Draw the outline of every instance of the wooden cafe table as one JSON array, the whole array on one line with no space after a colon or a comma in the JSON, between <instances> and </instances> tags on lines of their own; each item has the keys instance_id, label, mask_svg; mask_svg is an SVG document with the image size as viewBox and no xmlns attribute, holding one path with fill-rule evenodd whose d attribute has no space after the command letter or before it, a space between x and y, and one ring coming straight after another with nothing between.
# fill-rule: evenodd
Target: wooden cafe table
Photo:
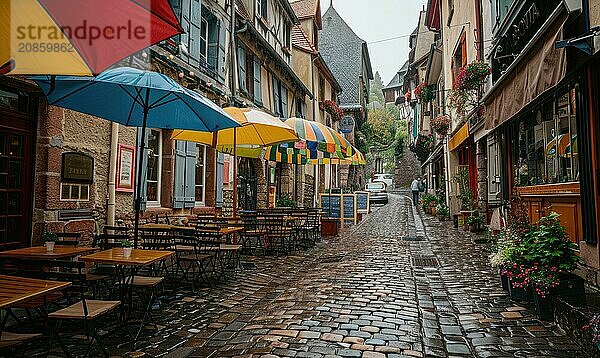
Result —
<instances>
[{"instance_id":1,"label":"wooden cafe table","mask_svg":"<svg viewBox=\"0 0 600 358\"><path fill-rule=\"evenodd\" d=\"M16 304L61 290L71 285L71 282L64 282L26 278L16 276L0 275L0 311L11 307ZM35 338L42 335L33 334L26 335L4 332L4 328L8 315L1 320L0 327L0 348L9 346L14 343Z\"/></svg>"},{"instance_id":2,"label":"wooden cafe table","mask_svg":"<svg viewBox=\"0 0 600 358\"><path fill-rule=\"evenodd\" d=\"M55 245L53 251L47 251L46 246L37 246L4 251L0 251L0 259L7 259L5 258L13 259L36 260L52 260L69 258L90 253L98 250L97 248L87 247L79 247L64 245Z\"/></svg>"},{"instance_id":3,"label":"wooden cafe table","mask_svg":"<svg viewBox=\"0 0 600 358\"><path fill-rule=\"evenodd\" d=\"M132 299L133 281L135 276L139 269L143 267L165 259L173 255L172 251L132 249L130 257L123 256L123 248L114 248L79 257L80 261L93 263L115 265L116 269L117 279L120 285L120 291L121 311L124 321L127 322L132 310ZM145 323L145 319L143 319L136 335L132 336L134 345ZM125 303L129 297L129 314L125 315Z\"/></svg>"}]
</instances>

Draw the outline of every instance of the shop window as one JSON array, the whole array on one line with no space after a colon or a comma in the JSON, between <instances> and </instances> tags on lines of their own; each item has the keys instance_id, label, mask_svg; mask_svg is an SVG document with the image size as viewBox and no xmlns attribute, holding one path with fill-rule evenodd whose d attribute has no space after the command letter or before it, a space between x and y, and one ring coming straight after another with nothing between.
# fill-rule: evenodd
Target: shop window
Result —
<instances>
[{"instance_id":1,"label":"shop window","mask_svg":"<svg viewBox=\"0 0 600 358\"><path fill-rule=\"evenodd\" d=\"M203 145L197 144L196 147L195 175L195 198L196 204L204 204L205 200L205 191L206 169L206 147Z\"/></svg>"},{"instance_id":2,"label":"shop window","mask_svg":"<svg viewBox=\"0 0 600 358\"><path fill-rule=\"evenodd\" d=\"M575 87L564 92L555 100L544 103L514 125L512 131L513 174L516 186L528 186L579 181L578 134L576 119L576 98L578 94Z\"/></svg>"},{"instance_id":3,"label":"shop window","mask_svg":"<svg viewBox=\"0 0 600 358\"><path fill-rule=\"evenodd\" d=\"M149 205L160 206L161 173L162 167L162 158L161 154L162 150L162 134L160 130L154 129L148 130L148 144L146 148L147 162L147 174L146 178L147 188L147 201Z\"/></svg>"},{"instance_id":4,"label":"shop window","mask_svg":"<svg viewBox=\"0 0 600 358\"><path fill-rule=\"evenodd\" d=\"M60 200L62 201L89 201L89 184L81 184L61 183Z\"/></svg>"}]
</instances>

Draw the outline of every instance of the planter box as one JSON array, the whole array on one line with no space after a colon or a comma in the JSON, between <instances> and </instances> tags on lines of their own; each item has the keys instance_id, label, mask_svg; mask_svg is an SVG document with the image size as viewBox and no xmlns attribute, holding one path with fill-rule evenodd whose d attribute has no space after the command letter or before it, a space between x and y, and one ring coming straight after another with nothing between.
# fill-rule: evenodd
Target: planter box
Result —
<instances>
[{"instance_id":1,"label":"planter box","mask_svg":"<svg viewBox=\"0 0 600 358\"><path fill-rule=\"evenodd\" d=\"M509 291L509 280L507 276L505 275L500 275L502 288L505 291Z\"/></svg>"},{"instance_id":2,"label":"planter box","mask_svg":"<svg viewBox=\"0 0 600 358\"><path fill-rule=\"evenodd\" d=\"M552 300L552 295L547 295L543 298L535 292L533 295L536 311L537 316L542 320L549 321L554 321L554 306Z\"/></svg>"},{"instance_id":3,"label":"planter box","mask_svg":"<svg viewBox=\"0 0 600 358\"><path fill-rule=\"evenodd\" d=\"M460 213L462 217L462 222L463 228L466 232L467 231L469 230L469 226L467 222L468 218L476 211L461 211Z\"/></svg>"},{"instance_id":4,"label":"planter box","mask_svg":"<svg viewBox=\"0 0 600 358\"><path fill-rule=\"evenodd\" d=\"M330 219L325 218L321 219L321 226L322 236L337 236L338 234L339 229L340 221L339 219Z\"/></svg>"},{"instance_id":5,"label":"planter box","mask_svg":"<svg viewBox=\"0 0 600 358\"><path fill-rule=\"evenodd\" d=\"M525 288L514 288L511 280L509 280L509 294L512 300L519 301L526 301L530 302L533 300L533 296L530 288L529 287Z\"/></svg>"}]
</instances>

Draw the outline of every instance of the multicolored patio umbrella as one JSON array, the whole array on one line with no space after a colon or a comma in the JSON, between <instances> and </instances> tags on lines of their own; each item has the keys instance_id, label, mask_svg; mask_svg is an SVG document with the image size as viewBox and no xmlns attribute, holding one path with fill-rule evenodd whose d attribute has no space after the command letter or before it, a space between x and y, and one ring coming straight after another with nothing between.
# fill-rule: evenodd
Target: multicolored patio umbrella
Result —
<instances>
[{"instance_id":1,"label":"multicolored patio umbrella","mask_svg":"<svg viewBox=\"0 0 600 358\"><path fill-rule=\"evenodd\" d=\"M145 48L176 35L184 32L167 0L1 0L0 5L0 74L21 74L70 75L87 76L99 74L117 62Z\"/></svg>"},{"instance_id":2,"label":"multicolored patio umbrella","mask_svg":"<svg viewBox=\"0 0 600 358\"><path fill-rule=\"evenodd\" d=\"M347 158L341 158L334 156L332 156L327 153L318 153L317 158L307 159L305 164L318 165L322 164L345 165L366 165L366 160L363 154L355 148L353 147L354 156Z\"/></svg>"},{"instance_id":3,"label":"multicolored patio umbrella","mask_svg":"<svg viewBox=\"0 0 600 358\"><path fill-rule=\"evenodd\" d=\"M351 144L339 133L333 129L325 125L315 121L311 121L299 118L290 118L284 122L294 129L299 138L301 139L302 143L294 145L287 145L287 148L304 149L302 146L305 142L305 149L312 151L317 151L331 153L337 153L339 157L347 157L353 155Z\"/></svg>"}]
</instances>

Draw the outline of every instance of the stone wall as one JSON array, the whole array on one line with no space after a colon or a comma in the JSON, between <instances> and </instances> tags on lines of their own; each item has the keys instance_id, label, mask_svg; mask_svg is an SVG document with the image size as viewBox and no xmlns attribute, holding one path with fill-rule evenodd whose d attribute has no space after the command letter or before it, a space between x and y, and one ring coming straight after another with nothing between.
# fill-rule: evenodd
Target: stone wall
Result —
<instances>
[{"instance_id":1,"label":"stone wall","mask_svg":"<svg viewBox=\"0 0 600 358\"><path fill-rule=\"evenodd\" d=\"M303 187L303 201L302 205L306 208L307 207L314 207L314 176L309 174L305 174L304 176Z\"/></svg>"},{"instance_id":2,"label":"stone wall","mask_svg":"<svg viewBox=\"0 0 600 358\"><path fill-rule=\"evenodd\" d=\"M413 179L417 176L421 175L421 164L414 153L410 151L406 146L405 148L402 157L400 157L399 162L395 169L395 178L396 188L405 188L409 187Z\"/></svg>"}]
</instances>

